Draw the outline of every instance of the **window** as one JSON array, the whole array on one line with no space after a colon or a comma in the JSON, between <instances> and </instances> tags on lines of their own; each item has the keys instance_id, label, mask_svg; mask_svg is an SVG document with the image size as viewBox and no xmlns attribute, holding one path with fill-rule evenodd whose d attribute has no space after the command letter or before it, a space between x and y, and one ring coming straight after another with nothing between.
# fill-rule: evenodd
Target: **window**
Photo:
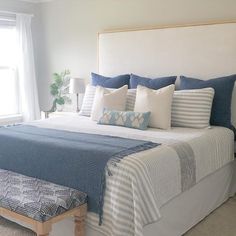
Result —
<instances>
[{"instance_id":1,"label":"window","mask_svg":"<svg viewBox=\"0 0 236 236\"><path fill-rule=\"evenodd\" d=\"M0 24L0 117L3 116L18 114L19 112L19 105L18 101L19 89L17 75L17 58L16 35L16 30L14 26L8 27Z\"/></svg>"}]
</instances>

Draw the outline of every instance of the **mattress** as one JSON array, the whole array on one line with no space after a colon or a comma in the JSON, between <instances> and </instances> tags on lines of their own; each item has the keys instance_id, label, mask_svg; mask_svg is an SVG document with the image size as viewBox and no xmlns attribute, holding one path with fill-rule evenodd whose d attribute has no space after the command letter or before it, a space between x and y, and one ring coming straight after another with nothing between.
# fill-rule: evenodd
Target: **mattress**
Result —
<instances>
[{"instance_id":1,"label":"mattress","mask_svg":"<svg viewBox=\"0 0 236 236\"><path fill-rule=\"evenodd\" d=\"M59 117L31 123L31 124L42 127L80 132L100 134L143 140L148 140L154 142L161 143L161 145L153 149L128 156L122 160L121 166L117 168L114 176L107 181L107 189L105 194L103 226L98 226L98 216L92 212L88 214L87 224L105 235L119 235L119 232L126 232L126 235L142 235L142 229L145 225L160 220L162 216L160 209L166 203L183 192L189 189L209 174L213 173L233 160L234 152L233 133L228 129L221 127L212 127L205 129L173 128L169 130L151 129L144 131L121 127L100 125L86 117L81 117L76 115L65 117ZM132 191L129 195L121 196L120 193L126 194L129 190L128 182ZM120 176L132 179L123 184L124 178ZM124 206L134 205L128 211ZM133 173L133 168L137 171ZM143 192L146 194L139 194Z\"/></svg>"}]
</instances>

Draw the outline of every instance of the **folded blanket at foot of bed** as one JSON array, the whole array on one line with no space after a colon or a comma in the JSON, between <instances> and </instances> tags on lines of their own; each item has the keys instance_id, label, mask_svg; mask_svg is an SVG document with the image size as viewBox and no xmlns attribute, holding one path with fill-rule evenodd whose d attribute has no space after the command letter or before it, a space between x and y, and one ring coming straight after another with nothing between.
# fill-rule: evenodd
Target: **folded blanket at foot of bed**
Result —
<instances>
[{"instance_id":1,"label":"folded blanket at foot of bed","mask_svg":"<svg viewBox=\"0 0 236 236\"><path fill-rule=\"evenodd\" d=\"M109 170L109 165L114 165L124 157L128 155L153 148L160 144L140 140L136 140L102 135L73 132L42 128L26 125L17 125L19 126L0 127L0 169L4 169L16 172L28 176L48 181L79 190L88 194L88 209L93 212L98 213L102 216L102 210L105 182L105 170Z\"/></svg>"}]
</instances>

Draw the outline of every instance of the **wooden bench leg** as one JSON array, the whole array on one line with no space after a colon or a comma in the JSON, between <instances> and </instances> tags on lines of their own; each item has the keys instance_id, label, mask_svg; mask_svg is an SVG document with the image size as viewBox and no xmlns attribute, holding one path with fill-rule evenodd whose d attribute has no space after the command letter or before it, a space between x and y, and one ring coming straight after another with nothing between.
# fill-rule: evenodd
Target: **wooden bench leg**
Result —
<instances>
[{"instance_id":1,"label":"wooden bench leg","mask_svg":"<svg viewBox=\"0 0 236 236\"><path fill-rule=\"evenodd\" d=\"M36 227L36 231L35 229L37 236L49 236L49 234L52 228L52 224L48 222L44 222L46 223L37 223Z\"/></svg>"},{"instance_id":2,"label":"wooden bench leg","mask_svg":"<svg viewBox=\"0 0 236 236\"><path fill-rule=\"evenodd\" d=\"M85 236L85 220L87 212L87 206L86 204L82 206L78 209L78 210L74 216L75 220L74 219L75 225L75 236Z\"/></svg>"}]
</instances>

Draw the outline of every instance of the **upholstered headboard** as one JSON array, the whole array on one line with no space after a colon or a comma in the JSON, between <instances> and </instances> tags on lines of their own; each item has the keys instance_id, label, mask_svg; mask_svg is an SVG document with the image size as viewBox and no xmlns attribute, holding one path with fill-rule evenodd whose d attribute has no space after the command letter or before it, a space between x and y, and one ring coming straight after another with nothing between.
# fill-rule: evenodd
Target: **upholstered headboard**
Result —
<instances>
[{"instance_id":1,"label":"upholstered headboard","mask_svg":"<svg viewBox=\"0 0 236 236\"><path fill-rule=\"evenodd\" d=\"M98 59L99 73L106 75L116 75L126 73L135 73L140 75L153 77L175 75L184 75L204 79L223 76L232 74L236 74L236 21L234 22L207 24L201 25L181 26L134 30L107 32L99 33L99 48ZM233 109L232 116L234 125L236 125L236 89L234 89L232 109Z\"/></svg>"}]
</instances>

